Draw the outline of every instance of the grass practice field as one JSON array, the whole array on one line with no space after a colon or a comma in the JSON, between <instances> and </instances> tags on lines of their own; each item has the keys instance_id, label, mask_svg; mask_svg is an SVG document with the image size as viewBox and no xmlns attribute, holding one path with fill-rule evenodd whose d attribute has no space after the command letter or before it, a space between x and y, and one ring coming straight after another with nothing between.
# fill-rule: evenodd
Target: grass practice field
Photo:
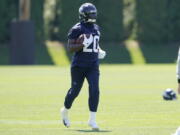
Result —
<instances>
[{"instance_id":1,"label":"grass practice field","mask_svg":"<svg viewBox=\"0 0 180 135\"><path fill-rule=\"evenodd\" d=\"M63 104L65 95L70 86L70 78L69 67L41 66L29 66L25 67L21 66L16 66L12 67L8 66L0 66L0 135L171 135L180 125L180 99L175 101L164 101L162 98L162 92L167 88L172 88L176 90L177 85L176 81L175 70L176 66L163 64L164 65L144 65L140 66L126 65L103 65L100 67L101 71L100 82L101 95L99 109L97 116L97 121L101 130L98 132L92 132L90 128L87 126L87 122L89 114L88 107L88 96L87 83L86 81L79 96L74 103L70 112L71 126L69 129L65 128L60 121L59 111Z\"/></svg>"}]
</instances>

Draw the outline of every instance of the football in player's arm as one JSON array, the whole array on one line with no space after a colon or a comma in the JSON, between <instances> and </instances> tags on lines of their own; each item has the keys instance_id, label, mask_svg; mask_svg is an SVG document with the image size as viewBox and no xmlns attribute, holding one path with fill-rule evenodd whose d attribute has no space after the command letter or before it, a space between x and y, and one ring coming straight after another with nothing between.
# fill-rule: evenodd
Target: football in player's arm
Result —
<instances>
[{"instance_id":1,"label":"football in player's arm","mask_svg":"<svg viewBox=\"0 0 180 135\"><path fill-rule=\"evenodd\" d=\"M96 23L97 13L96 7L93 4L89 3L85 3L80 6L79 11L79 16L80 22L73 26L70 30L68 34L68 42L67 47L69 51L74 53L72 60L71 67L71 87L68 91L65 98L64 105L61 109L61 115L63 123L66 127L70 127L70 121L68 117L68 112L72 106L73 102L78 95L82 87L83 83L85 79L88 81L89 89L89 94L88 103L90 114L89 120L88 121L88 125L94 130L99 130L99 127L96 122L96 113L98 108L99 100L99 59L103 59L106 55L106 52L102 50L99 46L100 32L99 27Z\"/></svg>"}]
</instances>

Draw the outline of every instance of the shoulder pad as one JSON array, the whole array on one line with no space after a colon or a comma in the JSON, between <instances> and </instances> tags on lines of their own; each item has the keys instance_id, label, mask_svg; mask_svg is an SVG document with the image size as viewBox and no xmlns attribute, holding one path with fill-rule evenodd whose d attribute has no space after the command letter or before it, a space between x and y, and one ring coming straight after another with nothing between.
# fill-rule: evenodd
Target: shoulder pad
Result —
<instances>
[{"instance_id":1,"label":"shoulder pad","mask_svg":"<svg viewBox=\"0 0 180 135\"><path fill-rule=\"evenodd\" d=\"M73 29L80 29L81 26L80 23L75 24L72 28Z\"/></svg>"}]
</instances>

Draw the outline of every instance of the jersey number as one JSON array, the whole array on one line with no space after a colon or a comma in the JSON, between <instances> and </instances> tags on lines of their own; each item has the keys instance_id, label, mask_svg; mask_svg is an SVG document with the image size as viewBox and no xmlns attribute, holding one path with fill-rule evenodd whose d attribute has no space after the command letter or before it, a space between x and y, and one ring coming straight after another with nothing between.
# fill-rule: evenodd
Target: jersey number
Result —
<instances>
[{"instance_id":1,"label":"jersey number","mask_svg":"<svg viewBox=\"0 0 180 135\"><path fill-rule=\"evenodd\" d=\"M83 47L83 52L93 52L98 53L99 41L99 36L94 36L93 39L94 37L93 41L92 45L93 43L93 48L89 48L91 44L89 46Z\"/></svg>"}]
</instances>

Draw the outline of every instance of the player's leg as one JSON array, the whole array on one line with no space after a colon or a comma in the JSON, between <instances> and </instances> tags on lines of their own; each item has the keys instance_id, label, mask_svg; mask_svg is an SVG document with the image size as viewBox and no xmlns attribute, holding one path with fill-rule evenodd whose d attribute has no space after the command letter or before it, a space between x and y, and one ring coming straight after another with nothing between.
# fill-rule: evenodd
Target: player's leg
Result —
<instances>
[{"instance_id":1,"label":"player's leg","mask_svg":"<svg viewBox=\"0 0 180 135\"><path fill-rule=\"evenodd\" d=\"M92 69L94 70L90 70L87 75L87 78L89 86L89 97L88 101L89 105L89 110L93 112L97 112L99 100L99 70L97 69Z\"/></svg>"},{"instance_id":2,"label":"player's leg","mask_svg":"<svg viewBox=\"0 0 180 135\"><path fill-rule=\"evenodd\" d=\"M85 77L83 69L84 68L74 67L72 68L71 69L71 87L68 92L65 98L65 100L64 104L67 109L70 109L74 100L78 95L82 87Z\"/></svg>"},{"instance_id":3,"label":"player's leg","mask_svg":"<svg viewBox=\"0 0 180 135\"><path fill-rule=\"evenodd\" d=\"M63 122L66 127L69 127L70 126L70 122L68 118L68 111L71 107L73 102L78 95L80 91L84 81L85 76L84 73L83 69L82 69L78 67L72 67L71 70L71 87L67 93L66 98L65 96L64 106L61 110L61 114L63 119Z\"/></svg>"},{"instance_id":4,"label":"player's leg","mask_svg":"<svg viewBox=\"0 0 180 135\"><path fill-rule=\"evenodd\" d=\"M179 95L180 93L180 82L178 78L178 88L177 89Z\"/></svg>"},{"instance_id":5,"label":"player's leg","mask_svg":"<svg viewBox=\"0 0 180 135\"><path fill-rule=\"evenodd\" d=\"M88 122L89 126L91 126L93 130L99 130L99 128L96 122L96 113L98 108L99 100L99 67L95 67L95 68L90 69L88 73L86 75L87 81L88 79L89 89L89 101L88 99L90 113L90 117Z\"/></svg>"}]
</instances>

